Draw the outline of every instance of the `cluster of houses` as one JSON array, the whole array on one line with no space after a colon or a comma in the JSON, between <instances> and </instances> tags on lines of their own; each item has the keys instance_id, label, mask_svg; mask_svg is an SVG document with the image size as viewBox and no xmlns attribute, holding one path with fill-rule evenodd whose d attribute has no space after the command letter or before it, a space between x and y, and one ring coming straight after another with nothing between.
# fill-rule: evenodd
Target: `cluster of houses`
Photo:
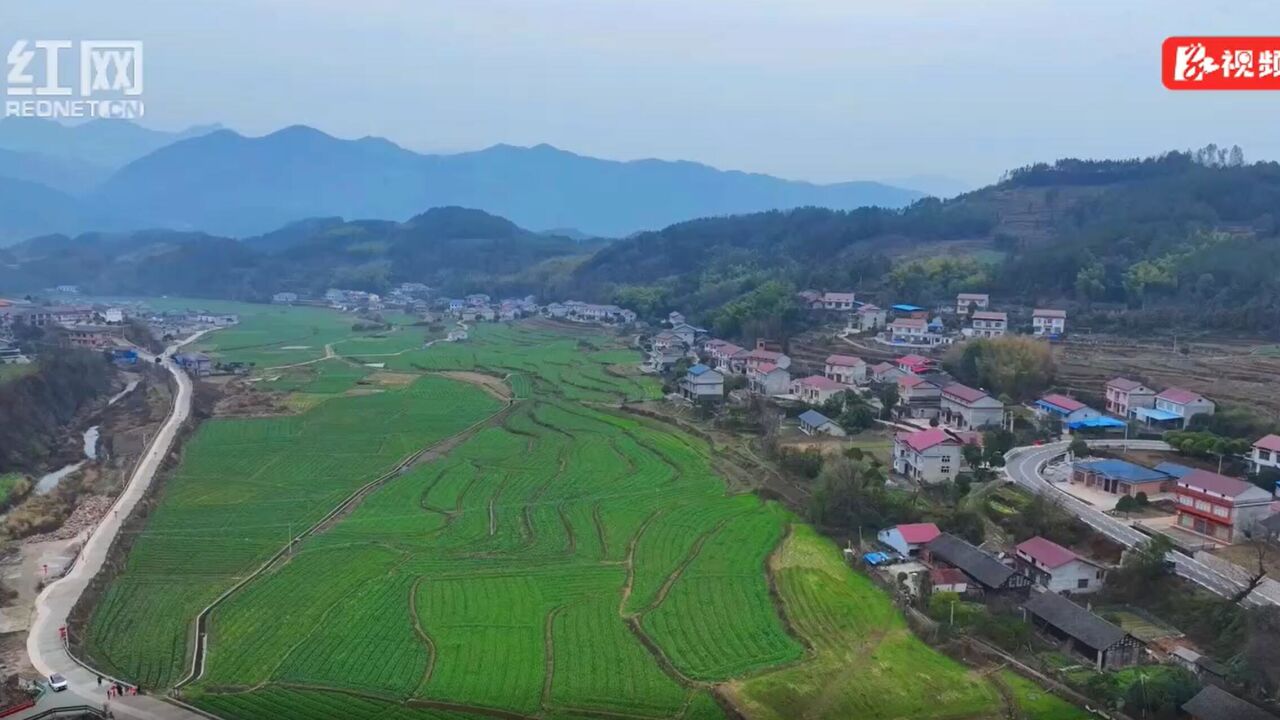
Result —
<instances>
[{"instance_id":1,"label":"cluster of houses","mask_svg":"<svg viewBox=\"0 0 1280 720\"><path fill-rule=\"evenodd\" d=\"M543 312L546 316L557 319L605 324L628 324L637 321L637 316L634 311L612 304L597 304L574 300L569 300L562 302L553 302L548 304L543 308Z\"/></svg>"},{"instance_id":2,"label":"cluster of houses","mask_svg":"<svg viewBox=\"0 0 1280 720\"><path fill-rule=\"evenodd\" d=\"M17 325L44 328L61 327L69 344L74 347L97 350L115 347L124 336L124 324L131 316L130 310L124 307L101 305L70 305L44 304L28 301L0 299L0 363L19 363L30 361L16 351L8 339Z\"/></svg>"}]
</instances>

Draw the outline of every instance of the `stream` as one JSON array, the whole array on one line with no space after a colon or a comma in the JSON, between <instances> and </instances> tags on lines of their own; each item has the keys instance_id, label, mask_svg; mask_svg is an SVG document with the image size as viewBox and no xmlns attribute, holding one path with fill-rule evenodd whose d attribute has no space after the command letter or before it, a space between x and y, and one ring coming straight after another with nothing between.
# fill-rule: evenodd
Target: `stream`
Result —
<instances>
[{"instance_id":1,"label":"stream","mask_svg":"<svg viewBox=\"0 0 1280 720\"><path fill-rule=\"evenodd\" d=\"M87 460L96 460L98 455L97 448L100 436L100 426L95 425L88 428L83 434L83 454L85 459L66 466L42 476L36 483L33 490L36 495L45 495L53 491L64 478L80 469ZM109 399L107 406L112 405L135 389L139 385L139 380L131 380L124 389Z\"/></svg>"}]
</instances>

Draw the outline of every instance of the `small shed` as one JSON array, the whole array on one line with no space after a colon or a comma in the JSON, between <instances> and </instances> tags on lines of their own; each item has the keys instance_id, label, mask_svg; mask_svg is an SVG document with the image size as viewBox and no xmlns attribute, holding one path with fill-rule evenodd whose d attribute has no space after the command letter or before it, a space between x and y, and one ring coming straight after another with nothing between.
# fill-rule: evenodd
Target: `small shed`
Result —
<instances>
[{"instance_id":1,"label":"small shed","mask_svg":"<svg viewBox=\"0 0 1280 720\"><path fill-rule=\"evenodd\" d=\"M1023 604L1024 615L1049 635L1065 642L1070 649L1092 662L1098 671L1131 665L1138 661L1141 647L1140 641L1117 626L1060 595L1052 592L1041 592L1035 594Z\"/></svg>"},{"instance_id":2,"label":"small shed","mask_svg":"<svg viewBox=\"0 0 1280 720\"><path fill-rule=\"evenodd\" d=\"M1207 685L1181 707L1193 720L1276 720L1276 716L1213 685Z\"/></svg>"},{"instance_id":3,"label":"small shed","mask_svg":"<svg viewBox=\"0 0 1280 720\"><path fill-rule=\"evenodd\" d=\"M797 417L801 431L809 435L824 434L839 437L847 435L842 427L816 410L808 410Z\"/></svg>"}]
</instances>

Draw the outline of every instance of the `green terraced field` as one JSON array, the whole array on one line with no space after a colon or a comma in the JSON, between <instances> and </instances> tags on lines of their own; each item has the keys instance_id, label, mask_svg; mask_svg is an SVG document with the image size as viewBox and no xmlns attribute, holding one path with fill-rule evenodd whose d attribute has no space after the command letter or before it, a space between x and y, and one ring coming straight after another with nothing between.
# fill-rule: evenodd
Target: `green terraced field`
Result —
<instances>
[{"instance_id":1,"label":"green terraced field","mask_svg":"<svg viewBox=\"0 0 1280 720\"><path fill-rule=\"evenodd\" d=\"M386 357L388 368L400 371L475 370L506 377L517 402L442 455L394 477L213 610L205 673L182 691L186 700L229 720L478 720L485 717L580 720L605 718L723 720L725 713L711 692L722 692L752 717L995 718L1004 711L994 685L917 641L883 593L846 566L834 546L800 525L784 509L750 495L730 495L712 468L711 448L697 439L602 405L656 396L655 380L611 371L639 358L611 337L562 334L535 326L481 325L463 343L443 343ZM197 434L118 578L95 611L85 646L98 663L157 689L181 678L191 618L221 591L284 544L287 518L301 526L404 455L496 411L497 401L470 386L429 374L403 390L332 398L295 417L207 422ZM279 389L342 392L342 359L314 363L316 376L282 376ZM1017 686L1030 705L1044 698ZM789 634L777 601L799 637Z\"/></svg>"}]
</instances>

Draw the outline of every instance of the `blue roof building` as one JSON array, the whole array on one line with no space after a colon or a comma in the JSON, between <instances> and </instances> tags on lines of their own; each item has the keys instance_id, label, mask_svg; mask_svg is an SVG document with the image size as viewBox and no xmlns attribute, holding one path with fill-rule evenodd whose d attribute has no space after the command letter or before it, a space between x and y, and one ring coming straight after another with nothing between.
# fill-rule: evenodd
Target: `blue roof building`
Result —
<instances>
[{"instance_id":1,"label":"blue roof building","mask_svg":"<svg viewBox=\"0 0 1280 720\"><path fill-rule=\"evenodd\" d=\"M922 307L910 304L894 304L891 309L900 312L917 312L925 309Z\"/></svg>"},{"instance_id":2,"label":"blue roof building","mask_svg":"<svg viewBox=\"0 0 1280 720\"><path fill-rule=\"evenodd\" d=\"M1075 461L1070 482L1117 495L1135 495L1141 491L1149 496L1159 493L1170 491L1174 476L1158 470L1117 459L1096 459Z\"/></svg>"},{"instance_id":3,"label":"blue roof building","mask_svg":"<svg viewBox=\"0 0 1280 720\"><path fill-rule=\"evenodd\" d=\"M808 410L797 417L801 431L810 435L821 433L836 436L845 436L845 431L839 425L816 410Z\"/></svg>"}]
</instances>

